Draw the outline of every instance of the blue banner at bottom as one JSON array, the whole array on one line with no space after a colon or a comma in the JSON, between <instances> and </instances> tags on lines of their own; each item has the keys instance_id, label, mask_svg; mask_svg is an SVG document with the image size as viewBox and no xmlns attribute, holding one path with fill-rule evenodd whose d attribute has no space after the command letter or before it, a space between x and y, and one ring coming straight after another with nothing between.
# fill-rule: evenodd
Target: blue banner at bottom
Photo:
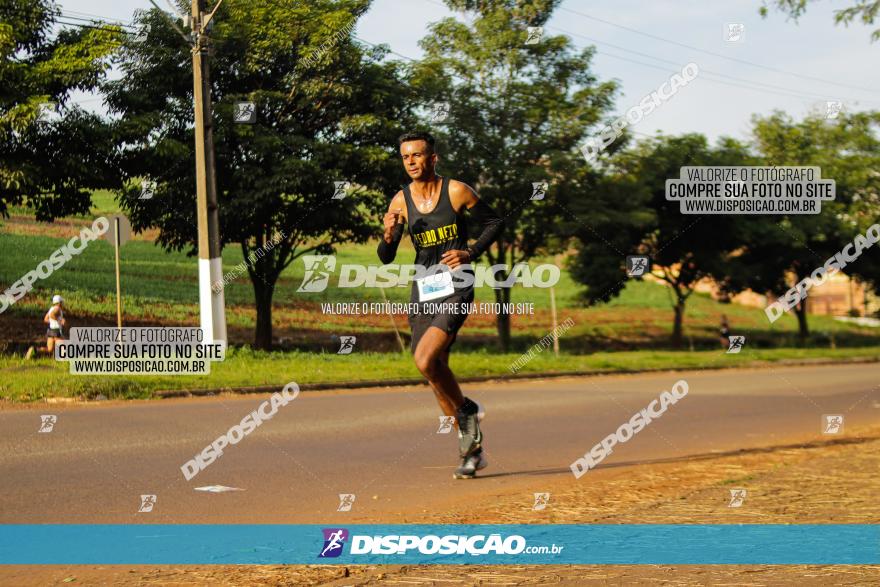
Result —
<instances>
[{"instance_id":1,"label":"blue banner at bottom","mask_svg":"<svg viewBox=\"0 0 880 587\"><path fill-rule=\"evenodd\" d=\"M618 525L355 525L339 526L307 525L0 525L0 564L414 564L801 564L824 565L880 564L880 526L861 524L779 525Z\"/></svg>"}]
</instances>

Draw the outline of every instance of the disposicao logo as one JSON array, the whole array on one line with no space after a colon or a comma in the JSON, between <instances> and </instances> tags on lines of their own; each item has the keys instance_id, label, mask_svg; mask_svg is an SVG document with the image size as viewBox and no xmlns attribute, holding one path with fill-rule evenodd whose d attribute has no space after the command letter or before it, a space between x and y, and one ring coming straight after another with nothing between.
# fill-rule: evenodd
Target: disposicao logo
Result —
<instances>
[{"instance_id":1,"label":"disposicao logo","mask_svg":"<svg viewBox=\"0 0 880 587\"><path fill-rule=\"evenodd\" d=\"M335 256L329 255L304 255L303 258L305 265L305 272L303 280L297 291L310 293L326 291L330 276L333 272L336 264L336 260Z\"/></svg>"},{"instance_id":2,"label":"disposicao logo","mask_svg":"<svg viewBox=\"0 0 880 587\"><path fill-rule=\"evenodd\" d=\"M509 535L505 537L498 533L473 535L371 535L349 534L349 530L342 528L323 529L324 545L317 558L337 558L343 553L346 540L350 543L348 554L353 556L362 555L370 555L403 556L416 554L425 555L468 555L473 556L498 555L558 555L564 550L564 545L527 545L526 539L520 535Z\"/></svg>"},{"instance_id":3,"label":"disposicao logo","mask_svg":"<svg viewBox=\"0 0 880 587\"><path fill-rule=\"evenodd\" d=\"M506 264L484 265L461 265L451 274L456 288L489 286L495 289L512 287L516 284L526 287L549 288L557 284L561 274L559 266L552 264L540 264L532 268L526 263L516 263L512 269ZM414 280L435 276L440 272L450 272L447 265L440 263L427 267L420 264L392 264L380 265L344 264L340 266L338 281L335 285L339 288L383 288L407 286ZM325 291L336 268L336 257L332 255L303 255L304 277L296 292L303 293L317 293ZM499 282L498 277L507 273L507 278Z\"/></svg>"},{"instance_id":4,"label":"disposicao logo","mask_svg":"<svg viewBox=\"0 0 880 587\"><path fill-rule=\"evenodd\" d=\"M349 538L349 530L342 528L331 528L322 530L324 537L323 550L319 553L318 558L332 558L339 557L343 550L344 543Z\"/></svg>"}]
</instances>

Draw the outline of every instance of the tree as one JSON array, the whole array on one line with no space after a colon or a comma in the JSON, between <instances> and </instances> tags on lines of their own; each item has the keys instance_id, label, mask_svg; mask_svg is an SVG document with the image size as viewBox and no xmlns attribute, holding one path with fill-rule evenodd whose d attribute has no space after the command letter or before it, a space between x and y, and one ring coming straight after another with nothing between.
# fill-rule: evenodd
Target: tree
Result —
<instances>
[{"instance_id":1,"label":"tree","mask_svg":"<svg viewBox=\"0 0 880 587\"><path fill-rule=\"evenodd\" d=\"M730 217L719 215L685 215L680 212L678 202L667 201L665 197L665 180L679 178L682 166L723 166L749 165L752 159L746 146L731 139L723 139L712 149L703 135L689 134L677 137L658 137L642 141L632 148L621 151L609 159L607 173L598 186L573 208L580 217L590 215L591 225L573 228L579 242L578 251L571 264L572 278L588 286L584 296L591 303L607 301L620 294L627 281L625 258L629 255L648 255L655 275L668 285L673 295L673 316L672 345L682 345L686 302L700 280L723 273L723 259L739 245L733 235Z\"/></svg>"},{"instance_id":2,"label":"tree","mask_svg":"<svg viewBox=\"0 0 880 587\"><path fill-rule=\"evenodd\" d=\"M880 142L876 137L880 113L841 113L837 119L827 119L815 113L797 122L780 111L769 116L753 118L753 136L764 165L819 166L824 179L835 179L836 200L823 202L820 215L740 216L735 229L744 246L726 261L729 278L723 285L727 291L733 292L748 288L761 293L769 292L778 297L810 274L877 220L879 180L875 171L880 163ZM870 264L870 252L866 258L844 269L847 274L860 273L864 280L877 282L876 268ZM801 339L809 337L807 310L808 297L794 309Z\"/></svg>"},{"instance_id":3,"label":"tree","mask_svg":"<svg viewBox=\"0 0 880 587\"><path fill-rule=\"evenodd\" d=\"M432 25L430 34L420 42L426 56L413 67L412 82L428 109L432 103L448 102L448 117L434 123L439 145L441 174L448 174L468 184L504 218L505 228L486 256L491 265L507 265L508 270L496 274L497 281L507 280L514 265L526 261L540 252L557 252L564 244L551 229L570 215L567 204L572 197L578 170L586 165L576 148L589 128L598 122L611 105L615 84L610 82L599 83L590 69L594 49L575 51L566 36L545 37L535 44L526 44L529 34L528 27L539 27L549 19L559 0L496 0L492 1L446 0L452 10L473 12L474 20L464 23L450 17ZM497 328L503 349L510 346L510 316L504 311L498 315ZM544 200L531 200L533 182L548 181L549 187ZM495 290L496 302L509 303L512 290L503 287Z\"/></svg>"},{"instance_id":4,"label":"tree","mask_svg":"<svg viewBox=\"0 0 880 587\"><path fill-rule=\"evenodd\" d=\"M867 25L873 24L880 11L880 0L856 0L855 5L835 11L835 23L842 23L847 26L856 19ZM764 4L760 9L760 14L765 18L769 12L768 3L796 20L806 11L807 5L810 0L766 0ZM880 29L871 32L872 41L880 38Z\"/></svg>"},{"instance_id":5,"label":"tree","mask_svg":"<svg viewBox=\"0 0 880 587\"><path fill-rule=\"evenodd\" d=\"M383 61L384 49L366 50L351 40L351 28L370 3L363 0L301 2L288 0L266 3L226 0L214 17L211 80L221 241L240 244L253 283L257 314L255 347L270 348L272 340L271 308L275 285L282 271L303 254L329 254L341 242L363 242L376 231L375 215L384 202L380 190L399 176L395 137L411 118L396 63ZM133 182L123 194L122 203L136 228L159 227L159 243L167 249L196 251L192 110L192 73L188 66L189 50L156 9L137 16L138 25L150 25L146 42L127 44L121 58L122 79L105 84L111 110L121 116L118 139L124 150L124 168L129 179L146 178L157 183L153 199L139 199L139 187ZM237 103L254 103L257 120L252 124L236 124L232 116ZM346 198L334 199L335 181L352 182ZM270 248L266 244L280 236L280 243Z\"/></svg>"},{"instance_id":6,"label":"tree","mask_svg":"<svg viewBox=\"0 0 880 587\"><path fill-rule=\"evenodd\" d=\"M116 176L112 159L112 135L100 118L70 104L70 93L74 90L89 91L95 89L109 68L109 58L118 45L121 34L118 27L85 27L78 29L62 28L53 35L59 10L48 0L5 0L0 6L0 215L8 216L8 206L23 205L33 210L38 220L47 221L67 215L88 213L93 189L116 186ZM51 116L40 105L55 105L56 114Z\"/></svg>"},{"instance_id":7,"label":"tree","mask_svg":"<svg viewBox=\"0 0 880 587\"><path fill-rule=\"evenodd\" d=\"M880 112L866 112L845 116L843 122L851 128L856 136L861 135L860 148L857 152L849 148L845 152L854 157L849 161L850 193L848 206L840 219L853 231L863 235L868 228L880 222L880 174L877 170L880 166L880 144L878 144L876 131L880 125ZM844 271L852 277L858 279L874 291L875 295L880 295L880 252L874 249L870 249L847 267Z\"/></svg>"}]
</instances>

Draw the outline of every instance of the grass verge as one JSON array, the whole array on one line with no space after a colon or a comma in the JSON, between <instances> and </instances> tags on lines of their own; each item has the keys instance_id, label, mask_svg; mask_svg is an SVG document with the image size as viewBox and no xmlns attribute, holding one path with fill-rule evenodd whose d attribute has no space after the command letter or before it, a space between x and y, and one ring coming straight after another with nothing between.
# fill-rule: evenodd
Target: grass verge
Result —
<instances>
[{"instance_id":1,"label":"grass verge","mask_svg":"<svg viewBox=\"0 0 880 587\"><path fill-rule=\"evenodd\" d=\"M420 378L409 355L390 353L354 353L350 355L297 352L282 353L253 351L248 348L232 348L225 361L212 364L211 374L204 376L69 375L67 364L47 358L27 361L18 356L0 357L0 399L21 402L37 401L52 397L93 399L100 395L113 399L144 399L154 397L158 390L249 387L264 385L282 386L292 380L302 384L325 383L345 383L374 380L395 380ZM880 347L835 349L786 348L774 349L747 349L739 354L727 354L722 351L655 351L603 352L586 355L563 354L558 357L546 351L533 357L519 372L536 374L579 371L620 372L643 370L674 370L731 367L747 367L782 361L849 360L880 360ZM451 365L458 377L511 375L510 367L521 355L483 352L460 352L452 355Z\"/></svg>"}]
</instances>

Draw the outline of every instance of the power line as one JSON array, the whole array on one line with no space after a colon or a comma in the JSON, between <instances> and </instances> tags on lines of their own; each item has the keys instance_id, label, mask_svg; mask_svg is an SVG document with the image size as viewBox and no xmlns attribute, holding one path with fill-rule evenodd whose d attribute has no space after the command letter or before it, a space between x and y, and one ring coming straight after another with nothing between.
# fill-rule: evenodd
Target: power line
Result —
<instances>
[{"instance_id":1,"label":"power line","mask_svg":"<svg viewBox=\"0 0 880 587\"><path fill-rule=\"evenodd\" d=\"M797 92L762 82L757 82L706 70L701 70L703 74L715 75L724 79L704 78L708 81L734 87L765 93L780 95L786 97L802 98L810 96L827 99L832 96L816 94L809 92ZM651 56L643 53L593 39L584 35L569 32L555 27L551 27L565 34L583 37L589 40L611 46L621 50L640 55L659 61L676 65L680 65L673 61ZM606 52L597 50L597 53L613 58L660 70L670 74L677 73L658 65L644 62ZM102 30L110 30L105 27L68 22L59 20L59 24ZM416 59L392 50L388 49L389 53L411 62L416 62ZM375 47L380 46L352 34L353 38L365 44ZM750 86L741 84L751 84L755 86L764 86L768 88L779 88L776 90ZM123 26L105 21L92 21L96 22L102 22L106 25ZM727 82L723 80L728 78L740 83ZM126 34L135 34L129 31L122 31ZM860 100L870 102L876 102L869 100Z\"/></svg>"},{"instance_id":2,"label":"power line","mask_svg":"<svg viewBox=\"0 0 880 587\"><path fill-rule=\"evenodd\" d=\"M797 89L788 88L762 82L755 81L705 69L700 67L700 75L708 74L742 83L751 84L785 92L785 95L811 96L825 100L839 98L841 97L824 94L818 94ZM600 44L630 53L658 61L672 64L680 67L681 64L675 61L662 58L596 39L581 34L575 33L556 27L547 27L561 32L567 35L580 37L595 43ZM626 58L616 56L603 51L596 51L601 54L620 59ZM631 60L634 63L638 63L644 65L649 65L642 62ZM846 99L854 102L858 100Z\"/></svg>"},{"instance_id":3,"label":"power line","mask_svg":"<svg viewBox=\"0 0 880 587\"><path fill-rule=\"evenodd\" d=\"M107 17L83 12L64 9L61 9L61 14L69 16L75 16L86 17L103 21L115 21L121 23L123 23L127 26L133 26L131 20L116 18Z\"/></svg>"},{"instance_id":4,"label":"power line","mask_svg":"<svg viewBox=\"0 0 880 587\"><path fill-rule=\"evenodd\" d=\"M59 18L70 20L80 21L86 23L94 23L106 26L116 26L124 30L129 29L136 31L137 27L133 25L123 24L123 23L101 20L83 18L62 13ZM75 23L62 23L71 26L82 26ZM100 28L93 25L92 28Z\"/></svg>"},{"instance_id":5,"label":"power line","mask_svg":"<svg viewBox=\"0 0 880 587\"><path fill-rule=\"evenodd\" d=\"M782 91L748 86L738 83L717 79L701 77L706 74L713 75L722 75L716 73L708 72L700 69L700 78L706 81L743 89L795 98L805 98L810 96L806 94L800 94L789 91ZM660 70L669 74L680 73L677 71L671 71L661 66L643 62L629 58L615 55L604 51L597 51L599 54L621 60ZM826 100L837 97L809 94ZM744 83L755 84L760 83L744 80ZM861 100L861 102L874 102L869 100Z\"/></svg>"},{"instance_id":6,"label":"power line","mask_svg":"<svg viewBox=\"0 0 880 587\"><path fill-rule=\"evenodd\" d=\"M811 96L823 99L834 98L830 96L788 89L780 86L758 82L707 70L701 70L701 73L716 76L723 79L702 78L712 82L738 88L779 95L786 97L802 98ZM583 35L555 27L549 27L570 36L576 36L634 54L678 66L679 63L602 41ZM597 50L597 53L613 58L660 70L670 74L675 72L661 66ZM58 21L63 25L108 30L104 27L70 22ZM388 49L388 53L411 62L416 62L416 59L393 50ZM352 34L353 38L365 44L375 47L380 46ZM94 22L121 27L126 26L133 28L133 25L124 25L99 20ZM127 34L134 34L129 31L123 30ZM64 15L64 18L76 18ZM103 18L96 15L91 15L97 18ZM870 100L861 101L874 102ZM452 76L461 79L459 76Z\"/></svg>"},{"instance_id":7,"label":"power line","mask_svg":"<svg viewBox=\"0 0 880 587\"><path fill-rule=\"evenodd\" d=\"M702 78L707 81L732 87L765 93L770 93L792 98L802 98L806 95L789 92L747 86L740 83L730 82L722 79ZM616 55L603 51L596 51L599 53L606 56L638 64L643 66L661 70L669 74L678 73L678 72L659 65L647 63L629 58ZM389 50L388 52L413 63L419 60L394 51ZM355 39L366 44L375 47L380 46L353 35ZM452 73L452 77L464 81L464 79L459 76ZM701 73L710 73L713 75L722 75L701 70ZM756 84L761 83L742 80L746 83ZM827 97L816 94L818 96L827 99ZM681 65L671 61L667 62Z\"/></svg>"},{"instance_id":8,"label":"power line","mask_svg":"<svg viewBox=\"0 0 880 587\"><path fill-rule=\"evenodd\" d=\"M560 6L561 10L611 26L660 41L728 60L773 72L831 85L849 88L874 93L880 92L880 90L836 82L785 70L722 54L677 41L669 39L622 25L581 12Z\"/></svg>"},{"instance_id":9,"label":"power line","mask_svg":"<svg viewBox=\"0 0 880 587\"><path fill-rule=\"evenodd\" d=\"M700 68L700 75L710 74L722 78L722 80L718 80L702 77L708 81L755 91L759 91L788 97L803 98L811 96L825 100L842 98L842 96L821 94L799 90L733 76ZM574 33L557 27L552 26L547 28L557 30L571 37L576 36L603 45L634 54L681 67L681 63L652 55L589 37L578 33ZM672 71L647 63L616 55L596 49L596 53L617 59L665 71L670 74L677 72ZM880 104L876 101L867 99L856 100L843 97L849 102L866 102ZM750 84L754 86L762 86L770 89L765 90L749 86L744 86L739 84ZM443 5L435 0L424 0L430 3L441 6ZM699 48L681 45L702 52L708 52ZM725 82L723 79L728 79L738 83ZM819 80L828 83L840 84ZM716 55L726 57L720 54Z\"/></svg>"},{"instance_id":10,"label":"power line","mask_svg":"<svg viewBox=\"0 0 880 587\"><path fill-rule=\"evenodd\" d=\"M137 28L123 19L114 19L102 16L59 9L54 10L48 10L40 13L44 18L54 22L59 18L63 18L71 20L130 28ZM0 12L11 13L28 17L36 16L39 13L34 9L28 9L27 7L9 6L11 7L4 7Z\"/></svg>"},{"instance_id":11,"label":"power line","mask_svg":"<svg viewBox=\"0 0 880 587\"><path fill-rule=\"evenodd\" d=\"M72 27L77 27L83 29L97 30L111 32L119 32L125 35L134 35L138 34L132 31L125 30L120 27L117 29L109 28L112 26L117 26L112 23L108 23L110 26L104 25L99 26L62 20L60 18L55 21L56 24Z\"/></svg>"}]
</instances>

